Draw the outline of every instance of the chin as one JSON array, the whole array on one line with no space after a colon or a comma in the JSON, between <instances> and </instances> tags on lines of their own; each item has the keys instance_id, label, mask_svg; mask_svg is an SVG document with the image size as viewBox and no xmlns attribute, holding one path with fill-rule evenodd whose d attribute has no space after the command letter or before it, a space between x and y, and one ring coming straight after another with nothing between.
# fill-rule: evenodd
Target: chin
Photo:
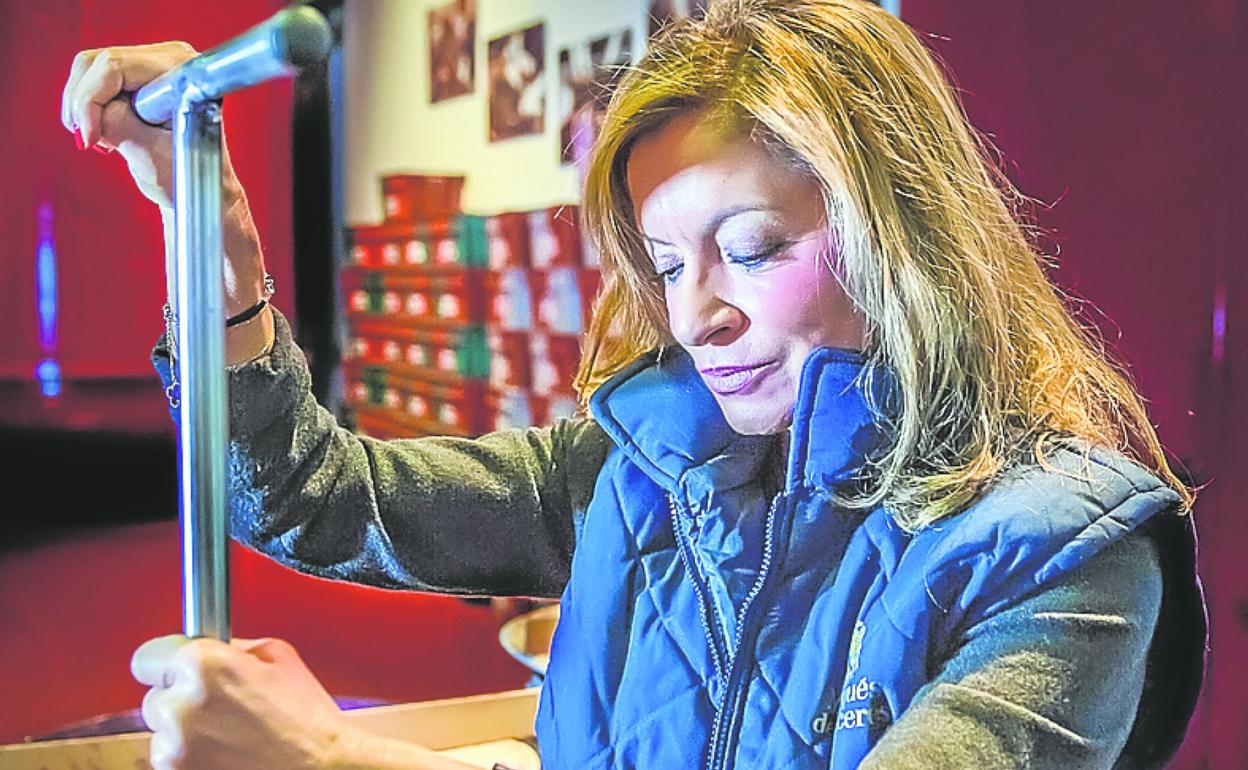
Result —
<instances>
[{"instance_id":1,"label":"chin","mask_svg":"<svg viewBox=\"0 0 1248 770\"><path fill-rule=\"evenodd\" d=\"M734 431L743 435L768 435L781 433L788 429L792 421L792 409L787 409L781 412L753 410L744 406L739 409L724 408L724 414L727 422Z\"/></svg>"}]
</instances>

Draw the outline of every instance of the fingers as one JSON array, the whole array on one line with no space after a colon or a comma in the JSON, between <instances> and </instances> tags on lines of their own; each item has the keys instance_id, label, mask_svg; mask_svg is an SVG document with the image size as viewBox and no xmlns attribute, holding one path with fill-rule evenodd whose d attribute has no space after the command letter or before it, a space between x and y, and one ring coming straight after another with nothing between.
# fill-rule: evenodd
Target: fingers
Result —
<instances>
[{"instance_id":1,"label":"fingers","mask_svg":"<svg viewBox=\"0 0 1248 770\"><path fill-rule=\"evenodd\" d=\"M135 679L142 684L155 687L171 687L175 677L175 654L192 640L182 635L168 635L150 640L139 647L132 656L131 671Z\"/></svg>"},{"instance_id":2,"label":"fingers","mask_svg":"<svg viewBox=\"0 0 1248 770\"><path fill-rule=\"evenodd\" d=\"M80 79L76 88L71 109L74 121L78 126L85 147L92 147L101 137L101 117L104 107L122 92L125 80L117 54L105 49L97 54Z\"/></svg>"},{"instance_id":3,"label":"fingers","mask_svg":"<svg viewBox=\"0 0 1248 770\"><path fill-rule=\"evenodd\" d=\"M131 665L137 680L154 685L143 699L141 714L153 732L149 753L154 770L177 767L216 768L285 768L309 766L309 747L327 747L345 735L342 716L335 702L306 668L295 664L299 657L288 643L275 639L235 639L229 645L216 640L168 636L148 641L136 651Z\"/></svg>"},{"instance_id":4,"label":"fingers","mask_svg":"<svg viewBox=\"0 0 1248 770\"><path fill-rule=\"evenodd\" d=\"M131 662L131 673L140 684L166 689L181 685L190 694L202 691L204 684L228 674L230 670L249 667L248 661L276 662L282 660L299 659L290 643L276 639L235 639L229 645L210 638L191 638L181 635L168 635L147 641L134 652Z\"/></svg>"},{"instance_id":5,"label":"fingers","mask_svg":"<svg viewBox=\"0 0 1248 770\"><path fill-rule=\"evenodd\" d=\"M127 47L123 46L83 51L75 57L62 97L61 121L68 131L79 130L86 146L92 146L101 139L101 119L105 107L121 93L134 91L196 54L195 50L184 42L176 41L154 45Z\"/></svg>"},{"instance_id":6,"label":"fingers","mask_svg":"<svg viewBox=\"0 0 1248 770\"><path fill-rule=\"evenodd\" d=\"M153 687L146 692L143 699L140 712L144 723L153 732L177 733L180 727L181 721L180 717L183 710L184 699L179 698L172 688Z\"/></svg>"},{"instance_id":7,"label":"fingers","mask_svg":"<svg viewBox=\"0 0 1248 770\"><path fill-rule=\"evenodd\" d=\"M230 749L239 725L251 725L257 712L241 710L238 705L261 702L265 686L255 673L262 666L255 653L284 654L289 645L275 640L235 640L229 644L213 639L169 635L150 640L139 647L132 656L131 670L138 681L151 687L143 699L141 709L142 720L152 732L149 753L152 770L163 770L190 765L200 767L202 759L214 757L222 748ZM228 760L208 764L214 767L237 767L238 763ZM287 767L288 762L255 764L264 767ZM222 734L221 725L235 725Z\"/></svg>"},{"instance_id":8,"label":"fingers","mask_svg":"<svg viewBox=\"0 0 1248 770\"><path fill-rule=\"evenodd\" d=\"M134 115L127 99L115 99L102 107L100 119L101 135L100 143L111 149L121 149L128 141L144 148L155 148L159 142L171 143L172 139L169 130L152 126L137 119Z\"/></svg>"},{"instance_id":9,"label":"fingers","mask_svg":"<svg viewBox=\"0 0 1248 770\"><path fill-rule=\"evenodd\" d=\"M71 99L83 74L93 61L98 49L91 49L77 53L71 65L70 73L63 90L61 104L61 122L67 131L74 132L76 128L71 109Z\"/></svg>"},{"instance_id":10,"label":"fingers","mask_svg":"<svg viewBox=\"0 0 1248 770\"><path fill-rule=\"evenodd\" d=\"M185 754L183 741L179 735L166 731L154 732L151 738L149 748L149 760L152 770L170 770L181 766Z\"/></svg>"},{"instance_id":11,"label":"fingers","mask_svg":"<svg viewBox=\"0 0 1248 770\"><path fill-rule=\"evenodd\" d=\"M171 635L150 640L139 647L132 657L131 670L137 680L151 686L142 700L141 715L145 724L152 732L149 751L150 763L154 770L163 770L176 767L184 756L183 721L188 711L196 701L194 694L199 690L198 683L185 673L179 674L187 650L192 650L194 641L182 635Z\"/></svg>"}]
</instances>

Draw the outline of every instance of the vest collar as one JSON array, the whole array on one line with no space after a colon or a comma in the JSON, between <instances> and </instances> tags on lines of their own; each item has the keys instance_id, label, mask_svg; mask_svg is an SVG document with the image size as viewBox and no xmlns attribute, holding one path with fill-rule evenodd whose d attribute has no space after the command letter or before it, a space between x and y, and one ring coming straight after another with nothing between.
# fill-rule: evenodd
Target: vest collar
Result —
<instances>
[{"instance_id":1,"label":"vest collar","mask_svg":"<svg viewBox=\"0 0 1248 770\"><path fill-rule=\"evenodd\" d=\"M776 442L775 436L746 436L733 431L687 353L678 347L666 347L648 353L605 382L591 397L589 407L593 418L636 465L667 491L697 494L706 488L734 488L757 479ZM883 368L869 366L864 356L854 351L822 347L812 352L804 365L795 406L785 484L787 492L799 487L829 489L855 478L866 457L880 447L884 432L867 402L865 389L872 389L877 405L892 404L893 380Z\"/></svg>"}]
</instances>

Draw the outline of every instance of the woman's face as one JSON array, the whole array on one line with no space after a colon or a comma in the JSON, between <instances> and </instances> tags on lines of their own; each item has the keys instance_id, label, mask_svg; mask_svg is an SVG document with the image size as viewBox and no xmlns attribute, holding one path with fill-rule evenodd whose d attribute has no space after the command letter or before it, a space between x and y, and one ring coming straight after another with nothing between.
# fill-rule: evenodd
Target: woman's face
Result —
<instances>
[{"instance_id":1,"label":"woman's face","mask_svg":"<svg viewBox=\"0 0 1248 770\"><path fill-rule=\"evenodd\" d=\"M816 181L779 161L739 131L724 130L692 113L678 117L636 143L627 166L628 185L641 232L664 287L670 328L677 342L687 350L730 424L740 434L763 434L781 432L790 426L803 364L811 351L822 346L862 349L865 325L833 274L834 255L823 198Z\"/></svg>"}]
</instances>

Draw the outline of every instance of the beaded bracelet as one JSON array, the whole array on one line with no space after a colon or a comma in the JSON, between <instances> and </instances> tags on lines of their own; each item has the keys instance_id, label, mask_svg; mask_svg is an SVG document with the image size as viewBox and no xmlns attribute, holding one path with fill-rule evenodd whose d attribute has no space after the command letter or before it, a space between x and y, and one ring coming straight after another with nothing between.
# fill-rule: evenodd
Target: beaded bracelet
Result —
<instances>
[{"instance_id":1,"label":"beaded bracelet","mask_svg":"<svg viewBox=\"0 0 1248 770\"><path fill-rule=\"evenodd\" d=\"M251 320L261 313L267 304L269 299L275 292L275 283L272 277L266 273L264 277L264 296L254 305L234 316L227 319L225 324L227 328L243 324Z\"/></svg>"},{"instance_id":2,"label":"beaded bracelet","mask_svg":"<svg viewBox=\"0 0 1248 770\"><path fill-rule=\"evenodd\" d=\"M258 316L268 303L268 299L261 299L259 302L235 316L228 318L225 324L227 328L243 324Z\"/></svg>"}]
</instances>

